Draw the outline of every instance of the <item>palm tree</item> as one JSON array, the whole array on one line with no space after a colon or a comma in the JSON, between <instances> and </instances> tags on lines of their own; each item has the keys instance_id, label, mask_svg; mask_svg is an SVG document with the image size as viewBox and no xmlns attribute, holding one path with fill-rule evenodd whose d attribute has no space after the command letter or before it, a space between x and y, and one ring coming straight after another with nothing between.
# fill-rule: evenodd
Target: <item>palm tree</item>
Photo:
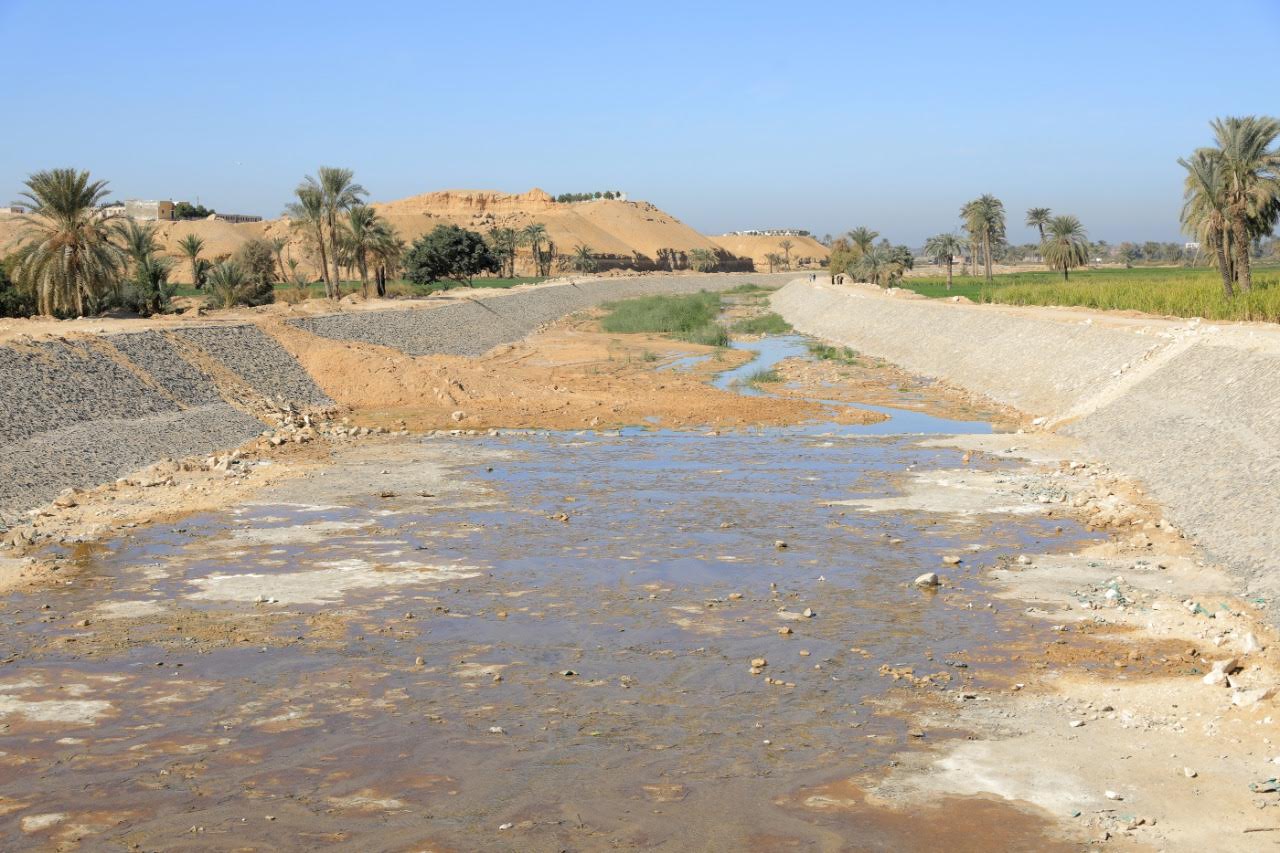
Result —
<instances>
[{"instance_id":1,"label":"palm tree","mask_svg":"<svg viewBox=\"0 0 1280 853\"><path fill-rule=\"evenodd\" d=\"M1048 224L1048 235L1041 244L1040 251L1045 263L1052 269L1061 270L1066 281L1069 277L1069 269L1087 264L1089 245L1086 231L1077 217L1069 215L1052 217Z\"/></svg>"},{"instance_id":2,"label":"palm tree","mask_svg":"<svg viewBox=\"0 0 1280 853\"><path fill-rule=\"evenodd\" d=\"M159 252L159 246L156 236L156 226L152 224L145 224L133 219L126 219L114 223L114 234L121 248L129 260L134 263L141 263Z\"/></svg>"},{"instance_id":3,"label":"palm tree","mask_svg":"<svg viewBox=\"0 0 1280 853\"><path fill-rule=\"evenodd\" d=\"M953 277L953 265L955 256L963 253L963 245L959 237L952 233L942 233L929 238L924 245L924 250L927 255L938 262L945 262L947 266L947 290L951 290Z\"/></svg>"},{"instance_id":4,"label":"palm tree","mask_svg":"<svg viewBox=\"0 0 1280 853\"><path fill-rule=\"evenodd\" d=\"M851 245L856 247L860 255L866 254L872 247L876 238L879 237L879 233L862 226L847 232Z\"/></svg>"},{"instance_id":5,"label":"palm tree","mask_svg":"<svg viewBox=\"0 0 1280 853\"><path fill-rule=\"evenodd\" d=\"M1280 152L1272 147L1280 135L1280 120L1268 117L1247 116L1216 119L1212 122L1224 185L1236 264L1236 275L1243 291L1251 291L1252 275L1248 246L1253 238L1270 232L1280 208Z\"/></svg>"},{"instance_id":6,"label":"palm tree","mask_svg":"<svg viewBox=\"0 0 1280 853\"><path fill-rule=\"evenodd\" d=\"M598 263L593 254L591 247L584 244L577 244L574 248L574 255L572 261L573 268L579 272L595 272L598 268Z\"/></svg>"},{"instance_id":7,"label":"palm tree","mask_svg":"<svg viewBox=\"0 0 1280 853\"><path fill-rule=\"evenodd\" d=\"M303 183L298 189L299 198L304 187L319 192L323 208L323 220L328 232L330 261L332 265L332 287L331 298L341 297L339 257L340 253L339 243L340 239L338 219L339 213L362 203L362 198L368 194L364 187L353 182L354 174L350 169L321 166L317 172L318 177L306 176Z\"/></svg>"},{"instance_id":8,"label":"palm tree","mask_svg":"<svg viewBox=\"0 0 1280 853\"><path fill-rule=\"evenodd\" d=\"M280 279L282 282L286 280L286 273L283 252L288 243L287 238L283 237L275 237L270 240L270 245L275 256L280 275Z\"/></svg>"},{"instance_id":9,"label":"palm tree","mask_svg":"<svg viewBox=\"0 0 1280 853\"><path fill-rule=\"evenodd\" d=\"M106 181L90 181L89 172L66 168L35 172L25 183L27 190L21 194L28 212L24 217L15 275L18 285L35 296L39 313L49 315L74 311L77 316L84 316L87 308L96 307L104 294L118 286L122 268L122 251L111 241L113 216L98 209L108 194Z\"/></svg>"},{"instance_id":10,"label":"palm tree","mask_svg":"<svg viewBox=\"0 0 1280 853\"><path fill-rule=\"evenodd\" d=\"M169 258L150 252L135 261L131 282L134 294L133 307L145 316L161 313L167 307L175 290L169 283L169 276L173 263Z\"/></svg>"},{"instance_id":11,"label":"palm tree","mask_svg":"<svg viewBox=\"0 0 1280 853\"><path fill-rule=\"evenodd\" d=\"M1034 227L1038 229L1040 241L1043 242L1045 238L1045 227L1051 219L1051 209L1044 207L1034 207L1027 210L1025 224L1029 227Z\"/></svg>"},{"instance_id":12,"label":"palm tree","mask_svg":"<svg viewBox=\"0 0 1280 853\"><path fill-rule=\"evenodd\" d=\"M541 250L543 242L548 240L548 235L545 225L538 223L531 223L521 230L519 237L520 244L530 246L536 270L538 275L546 275L543 270L544 260Z\"/></svg>"},{"instance_id":13,"label":"palm tree","mask_svg":"<svg viewBox=\"0 0 1280 853\"><path fill-rule=\"evenodd\" d=\"M705 248L695 248L688 251L690 265L695 271L702 272L712 272L719 266L719 257L714 250Z\"/></svg>"},{"instance_id":14,"label":"palm tree","mask_svg":"<svg viewBox=\"0 0 1280 853\"><path fill-rule=\"evenodd\" d=\"M785 239L779 242L779 247L782 248L785 254L785 263L787 271L791 269L790 254L790 250L794 245L792 241L788 239Z\"/></svg>"},{"instance_id":15,"label":"palm tree","mask_svg":"<svg viewBox=\"0 0 1280 853\"><path fill-rule=\"evenodd\" d=\"M197 289L201 288L203 282L201 273L203 264L200 254L204 246L204 240L194 233L190 234L178 241L178 249L191 265L193 286Z\"/></svg>"},{"instance_id":16,"label":"palm tree","mask_svg":"<svg viewBox=\"0 0 1280 853\"><path fill-rule=\"evenodd\" d=\"M783 259L781 256L776 253L769 253L764 257L769 266L769 272L773 273L777 267L782 265Z\"/></svg>"},{"instance_id":17,"label":"palm tree","mask_svg":"<svg viewBox=\"0 0 1280 853\"><path fill-rule=\"evenodd\" d=\"M858 279L885 287L892 284L902 275L903 267L894 249L887 242L872 247L860 257L850 270Z\"/></svg>"},{"instance_id":18,"label":"palm tree","mask_svg":"<svg viewBox=\"0 0 1280 853\"><path fill-rule=\"evenodd\" d=\"M246 301L253 291L253 284L240 265L233 260L227 260L212 266L207 275L207 280L210 291L209 299L213 307L229 308Z\"/></svg>"},{"instance_id":19,"label":"palm tree","mask_svg":"<svg viewBox=\"0 0 1280 853\"><path fill-rule=\"evenodd\" d=\"M369 295L369 262L374 259L380 249L392 236L391 230L385 221L379 218L375 210L367 205L357 205L350 208L343 228L342 245L346 255L359 272L361 283L362 295L367 299Z\"/></svg>"},{"instance_id":20,"label":"palm tree","mask_svg":"<svg viewBox=\"0 0 1280 853\"><path fill-rule=\"evenodd\" d=\"M1197 237L1201 244L1213 252L1222 278L1224 295L1229 299L1233 298L1233 272L1228 246L1231 231L1225 185L1222 174L1220 159L1207 149L1199 149L1188 159L1179 158L1178 163L1188 172L1184 185L1184 203L1180 217L1185 231Z\"/></svg>"},{"instance_id":21,"label":"palm tree","mask_svg":"<svg viewBox=\"0 0 1280 853\"><path fill-rule=\"evenodd\" d=\"M328 265L324 231L325 221L325 205L322 191L312 183L304 182L297 187L295 191L298 201L287 206L286 213L292 221L291 226L303 232L318 254L319 266L327 297L333 298L335 292Z\"/></svg>"},{"instance_id":22,"label":"palm tree","mask_svg":"<svg viewBox=\"0 0 1280 853\"><path fill-rule=\"evenodd\" d=\"M965 205L960 212L974 245L982 247L985 265L985 275L988 282L992 281L992 247L1003 241L1005 233L1005 215L1002 201L989 194L985 194Z\"/></svg>"},{"instance_id":23,"label":"palm tree","mask_svg":"<svg viewBox=\"0 0 1280 853\"><path fill-rule=\"evenodd\" d=\"M490 245L494 254L499 260L507 278L514 278L514 270L516 251L520 243L520 234L515 229L503 227L490 229L488 237Z\"/></svg>"},{"instance_id":24,"label":"palm tree","mask_svg":"<svg viewBox=\"0 0 1280 853\"><path fill-rule=\"evenodd\" d=\"M387 282L389 274L396 272L400 269L403 257L408 248L406 242L396 234L394 228L388 227L387 237L376 246L375 255L377 262L375 279L378 297L383 297L387 296Z\"/></svg>"}]
</instances>

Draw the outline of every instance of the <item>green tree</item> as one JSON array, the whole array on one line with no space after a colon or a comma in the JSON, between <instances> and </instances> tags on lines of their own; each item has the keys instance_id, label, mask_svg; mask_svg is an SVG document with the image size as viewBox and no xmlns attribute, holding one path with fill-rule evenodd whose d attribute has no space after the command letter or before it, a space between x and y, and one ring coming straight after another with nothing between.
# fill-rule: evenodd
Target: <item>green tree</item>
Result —
<instances>
[{"instance_id":1,"label":"green tree","mask_svg":"<svg viewBox=\"0 0 1280 853\"><path fill-rule=\"evenodd\" d=\"M776 253L769 253L764 257L769 266L769 272L771 273L775 272L776 268L781 266L784 258Z\"/></svg>"},{"instance_id":2,"label":"green tree","mask_svg":"<svg viewBox=\"0 0 1280 853\"><path fill-rule=\"evenodd\" d=\"M311 178L307 179L294 190L298 201L287 205L286 214L291 218L291 227L300 232L315 255L325 287L326 296L332 298L335 292L328 265L325 232L326 213L323 193Z\"/></svg>"},{"instance_id":3,"label":"green tree","mask_svg":"<svg viewBox=\"0 0 1280 853\"><path fill-rule=\"evenodd\" d=\"M253 283L235 260L225 260L212 266L209 270L206 279L208 287L208 305L215 308L229 308L243 304L250 304L256 289Z\"/></svg>"},{"instance_id":4,"label":"green tree","mask_svg":"<svg viewBox=\"0 0 1280 853\"><path fill-rule=\"evenodd\" d=\"M924 252L931 258L937 262L946 264L947 270L947 290L951 290L953 278L953 265L955 257L963 253L963 245L959 237L952 233L944 233L929 237L924 246Z\"/></svg>"},{"instance_id":5,"label":"green tree","mask_svg":"<svg viewBox=\"0 0 1280 853\"><path fill-rule=\"evenodd\" d=\"M204 219L216 213L214 210L200 205L193 205L185 201L181 201L174 204L173 215L176 220L200 219Z\"/></svg>"},{"instance_id":6,"label":"green tree","mask_svg":"<svg viewBox=\"0 0 1280 853\"><path fill-rule=\"evenodd\" d=\"M369 298L369 264L379 256L380 249L389 241L394 240L394 235L389 225L381 219L373 208L365 205L355 205L348 211L343 240L346 253L353 261L360 275L362 294L365 298Z\"/></svg>"},{"instance_id":7,"label":"green tree","mask_svg":"<svg viewBox=\"0 0 1280 853\"><path fill-rule=\"evenodd\" d=\"M846 233L850 244L855 251L855 254L860 256L867 253L874 246L875 240L879 235L879 233L871 230L862 225Z\"/></svg>"},{"instance_id":8,"label":"green tree","mask_svg":"<svg viewBox=\"0 0 1280 853\"><path fill-rule=\"evenodd\" d=\"M1225 180L1222 173L1220 159L1207 149L1200 149L1189 158L1181 158L1177 161L1187 172L1184 184L1184 201L1180 218L1185 231L1196 238L1207 250L1212 252L1221 275L1224 294L1229 299L1234 297L1233 273L1228 245L1231 228L1229 219Z\"/></svg>"},{"instance_id":9,"label":"green tree","mask_svg":"<svg viewBox=\"0 0 1280 853\"><path fill-rule=\"evenodd\" d=\"M1002 202L990 194L985 194L963 206L961 216L975 246L980 246L983 252L985 267L985 275L988 282L992 281L992 246L1003 242L1005 234L1005 214Z\"/></svg>"},{"instance_id":10,"label":"green tree","mask_svg":"<svg viewBox=\"0 0 1280 853\"><path fill-rule=\"evenodd\" d=\"M203 284L204 263L199 256L204 247L204 240L193 232L178 241L177 246L182 256L187 260L191 267L193 287L197 289L201 288Z\"/></svg>"},{"instance_id":11,"label":"green tree","mask_svg":"<svg viewBox=\"0 0 1280 853\"><path fill-rule=\"evenodd\" d=\"M520 232L520 245L529 245L534 262L537 275L547 275L549 271L549 258L545 257L542 251L542 245L549 241L547 229L542 223L531 223Z\"/></svg>"},{"instance_id":12,"label":"green tree","mask_svg":"<svg viewBox=\"0 0 1280 853\"><path fill-rule=\"evenodd\" d=\"M474 277L481 272L497 272L500 266L482 235L451 224L436 225L431 232L415 241L405 256L406 277L412 282L425 285L449 279L470 286Z\"/></svg>"},{"instance_id":13,"label":"green tree","mask_svg":"<svg viewBox=\"0 0 1280 853\"><path fill-rule=\"evenodd\" d=\"M28 212L24 214L14 278L20 287L33 295L39 313L82 316L98 307L104 296L118 288L123 266L123 252L112 240L112 216L98 209L108 194L106 181L91 181L88 172L71 169L53 169L33 173L25 183L27 190L21 194Z\"/></svg>"},{"instance_id":14,"label":"green tree","mask_svg":"<svg viewBox=\"0 0 1280 853\"><path fill-rule=\"evenodd\" d=\"M34 312L35 306L30 294L19 289L14 283L10 274L10 268L16 268L17 258L11 255L0 262L0 317L28 317Z\"/></svg>"},{"instance_id":15,"label":"green tree","mask_svg":"<svg viewBox=\"0 0 1280 853\"><path fill-rule=\"evenodd\" d=\"M903 256L905 247L893 247L886 242L872 247L858 258L848 271L860 280L886 287L890 286L900 279L908 266ZM905 250L906 260L910 258L909 250Z\"/></svg>"},{"instance_id":16,"label":"green tree","mask_svg":"<svg viewBox=\"0 0 1280 853\"><path fill-rule=\"evenodd\" d=\"M1270 234L1280 211L1280 152L1273 147L1280 136L1280 120L1269 117L1246 116L1217 119L1212 122L1224 184L1236 267L1236 276L1242 290L1249 292L1253 286L1249 246L1253 238Z\"/></svg>"},{"instance_id":17,"label":"green tree","mask_svg":"<svg viewBox=\"0 0 1280 853\"><path fill-rule=\"evenodd\" d=\"M1052 217L1048 224L1046 239L1041 243L1040 252L1046 264L1050 269L1061 270L1066 281L1069 277L1069 269L1087 265L1089 245L1086 231L1077 217L1069 215Z\"/></svg>"},{"instance_id":18,"label":"green tree","mask_svg":"<svg viewBox=\"0 0 1280 853\"><path fill-rule=\"evenodd\" d=\"M270 243L278 265L279 280L283 282L288 278L287 274L283 254L288 242L287 238L281 236L270 239Z\"/></svg>"},{"instance_id":19,"label":"green tree","mask_svg":"<svg viewBox=\"0 0 1280 853\"><path fill-rule=\"evenodd\" d=\"M322 166L317 171L317 177L306 176L296 192L301 201L304 189L311 193L318 193L323 212L322 242L327 231L329 260L332 267L327 295L335 299L341 297L340 271L339 260L341 256L339 214L361 203L367 192L362 186L354 182L354 173L350 169Z\"/></svg>"},{"instance_id":20,"label":"green tree","mask_svg":"<svg viewBox=\"0 0 1280 853\"><path fill-rule=\"evenodd\" d=\"M520 233L511 228L499 227L489 230L488 238L492 252L499 261L503 270L499 275L504 275L508 278L514 278L516 254L521 241Z\"/></svg>"},{"instance_id":21,"label":"green tree","mask_svg":"<svg viewBox=\"0 0 1280 853\"><path fill-rule=\"evenodd\" d=\"M276 269L274 252L270 242L262 238L252 238L243 243L233 255L232 259L250 290L239 300L248 305L260 305L270 303L274 298L274 284L276 280Z\"/></svg>"},{"instance_id":22,"label":"green tree","mask_svg":"<svg viewBox=\"0 0 1280 853\"><path fill-rule=\"evenodd\" d=\"M1045 237L1045 227L1051 219L1051 210L1046 207L1034 207L1027 210L1025 224L1029 227L1033 227L1038 228L1039 238L1042 243Z\"/></svg>"},{"instance_id":23,"label":"green tree","mask_svg":"<svg viewBox=\"0 0 1280 853\"><path fill-rule=\"evenodd\" d=\"M598 262L594 256L591 247L584 244L577 244L574 248L574 254L572 260L572 265L575 271L586 273L587 272L595 272L599 266Z\"/></svg>"},{"instance_id":24,"label":"green tree","mask_svg":"<svg viewBox=\"0 0 1280 853\"><path fill-rule=\"evenodd\" d=\"M788 271L791 269L790 252L794 245L792 241L788 239L785 239L779 242L779 247L783 249L784 253L785 266Z\"/></svg>"},{"instance_id":25,"label":"green tree","mask_svg":"<svg viewBox=\"0 0 1280 853\"><path fill-rule=\"evenodd\" d=\"M143 317L163 313L169 310L172 297L176 291L176 285L169 282L169 277L173 261L157 253L148 253L133 263L124 302Z\"/></svg>"}]
</instances>

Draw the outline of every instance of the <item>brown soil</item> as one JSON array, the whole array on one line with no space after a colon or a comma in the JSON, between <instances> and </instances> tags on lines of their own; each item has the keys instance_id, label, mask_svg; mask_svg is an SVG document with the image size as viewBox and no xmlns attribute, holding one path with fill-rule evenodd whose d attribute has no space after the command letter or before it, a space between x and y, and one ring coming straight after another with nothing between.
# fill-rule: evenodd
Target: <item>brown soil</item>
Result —
<instances>
[{"instance_id":1,"label":"brown soil","mask_svg":"<svg viewBox=\"0 0 1280 853\"><path fill-rule=\"evenodd\" d=\"M372 344L332 341L279 322L265 326L301 363L333 400L354 410L353 419L364 425L410 430L521 428L572 429L638 426L673 428L729 428L789 424L820 419L860 424L882 419L879 414L853 409L833 409L797 398L747 397L707 386L706 377L749 359L747 352L727 352L652 336L603 333L592 317L574 317L526 341L498 349L478 359L444 356L415 357ZM713 357L692 371L655 371L655 367L677 356L709 354Z\"/></svg>"}]
</instances>

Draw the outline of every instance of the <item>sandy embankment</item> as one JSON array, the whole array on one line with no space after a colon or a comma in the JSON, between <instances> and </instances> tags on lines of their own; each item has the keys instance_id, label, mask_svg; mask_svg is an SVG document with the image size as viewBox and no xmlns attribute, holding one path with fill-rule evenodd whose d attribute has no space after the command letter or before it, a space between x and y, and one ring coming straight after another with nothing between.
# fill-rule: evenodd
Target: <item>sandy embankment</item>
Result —
<instances>
[{"instance_id":1,"label":"sandy embankment","mask_svg":"<svg viewBox=\"0 0 1280 853\"><path fill-rule=\"evenodd\" d=\"M1096 841L1119 840L1172 850L1253 850L1280 827L1277 794L1251 786L1276 776L1280 750L1275 691L1280 682L1273 632L1266 619L1278 582L1273 561L1280 529L1266 509L1276 504L1275 447L1264 438L1275 435L1280 330L1265 326L1207 327L1200 323L1071 311L973 306L897 298L863 286L839 288L796 281L774 296L772 305L799 329L1020 408L1046 430L1026 435L940 438L941 444L1051 464L1049 507L1113 532L1112 543L1067 556L1030 555L988 571L999 592L987 606L1022 608L1029 617L1049 623L1062 639L1022 653L1031 673L1003 689L970 694L919 713L922 726L957 726L982 735L909 755L886 779L865 780L872 801L909 810L951 795L982 795L1035 804ZM985 503L1006 488L960 471L906 476L901 498L860 503L863 511L915 509L948 518L990 511L1017 511L1018 501ZM843 782L814 796L839 796Z\"/></svg>"}]
</instances>

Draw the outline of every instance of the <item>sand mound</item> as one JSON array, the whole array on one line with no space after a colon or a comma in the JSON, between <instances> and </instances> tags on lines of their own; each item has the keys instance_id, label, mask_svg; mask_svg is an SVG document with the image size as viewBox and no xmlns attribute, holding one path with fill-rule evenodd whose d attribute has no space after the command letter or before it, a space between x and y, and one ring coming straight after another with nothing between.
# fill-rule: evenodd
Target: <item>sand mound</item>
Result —
<instances>
[{"instance_id":1,"label":"sand mound","mask_svg":"<svg viewBox=\"0 0 1280 853\"><path fill-rule=\"evenodd\" d=\"M791 241L790 255L792 268L818 268L830 255L829 249L811 237L796 236L782 237L728 234L711 238L717 245L734 256L751 259L757 271L767 271L769 267L767 255L774 253L781 257L785 257L786 253L780 244L784 241Z\"/></svg>"}]
</instances>

